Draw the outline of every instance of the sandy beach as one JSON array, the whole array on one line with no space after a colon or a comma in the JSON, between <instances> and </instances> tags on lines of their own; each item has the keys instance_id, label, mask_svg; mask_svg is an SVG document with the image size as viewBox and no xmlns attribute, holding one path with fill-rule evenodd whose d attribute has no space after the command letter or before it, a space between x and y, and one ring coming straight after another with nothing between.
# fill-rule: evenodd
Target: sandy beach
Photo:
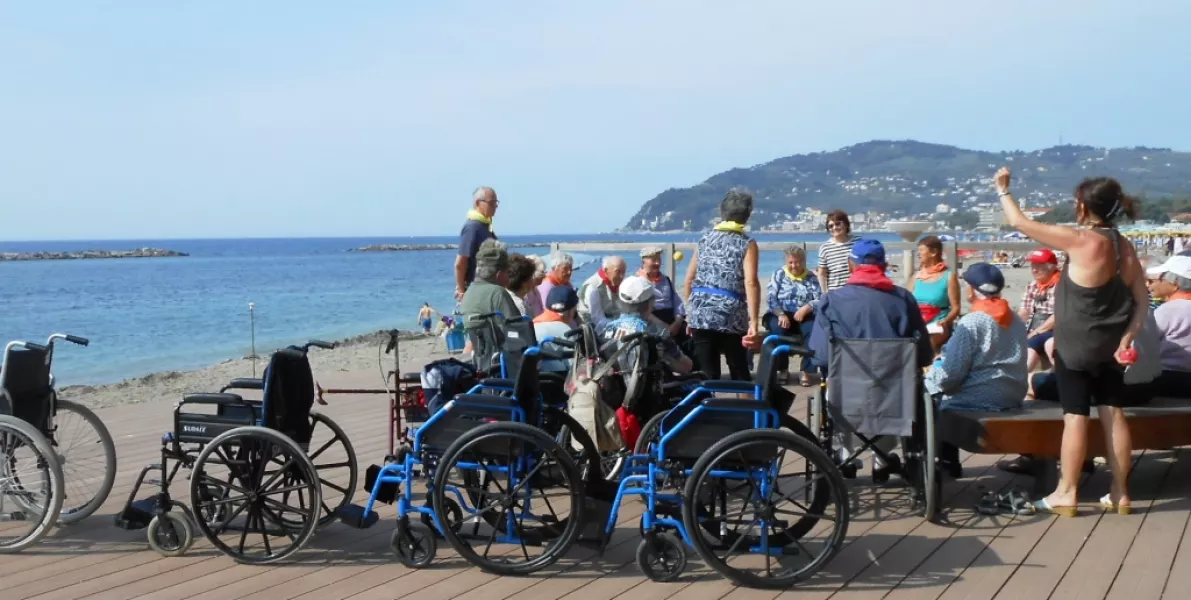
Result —
<instances>
[{"instance_id":1,"label":"sandy beach","mask_svg":"<svg viewBox=\"0 0 1191 600\"><path fill-rule=\"evenodd\" d=\"M179 399L186 393L217 391L233 378L253 376L252 360L245 358L229 360L200 369L187 371L164 371L105 385L80 385L65 387L59 391L63 396L95 408L147 402L164 398ZM326 388L328 381L347 383L382 388L381 369L392 370L392 355L380 355L382 363L378 365L381 344L388 337L382 331L338 341L334 350L311 349L310 358L316 379ZM400 364L403 372L418 372L425 364L448 356L443 338L426 336L416 332L403 332L400 348ZM1031 280L1030 270L1024 267L1003 269L1007 282L1004 296L1016 308L1026 287ZM268 359L268 352L261 350L262 358L256 362L257 374L262 371ZM904 286L904 278L899 275L898 284ZM965 298L964 309L969 309ZM761 285L769 283L767 277Z\"/></svg>"}]
</instances>

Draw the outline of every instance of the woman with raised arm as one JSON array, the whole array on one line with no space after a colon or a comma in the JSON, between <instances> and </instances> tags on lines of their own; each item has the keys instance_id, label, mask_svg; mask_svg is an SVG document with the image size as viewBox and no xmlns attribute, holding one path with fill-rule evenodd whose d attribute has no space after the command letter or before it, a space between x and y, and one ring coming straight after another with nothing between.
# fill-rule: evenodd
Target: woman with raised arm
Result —
<instances>
[{"instance_id":1,"label":"woman with raised arm","mask_svg":"<svg viewBox=\"0 0 1191 600\"><path fill-rule=\"evenodd\" d=\"M1077 488L1087 449L1087 429L1091 406L1096 404L1107 447L1112 480L1110 492L1100 500L1101 506L1125 515L1131 512L1127 483L1132 451L1130 431L1121 407L1128 402L1123 370L1135 360L1132 345L1148 314L1146 280L1134 248L1115 228L1116 219L1135 216L1138 208L1134 199L1126 195L1116 180L1104 177L1086 179L1075 188L1075 212L1080 228L1036 223L1024 215L1009 190L1011 172L1004 167L996 174L995 183L1008 225L1041 244L1067 253L1057 286L1054 331L1055 376L1065 420L1061 451L1061 477L1055 492L1033 503L1035 510L1069 516L1077 514Z\"/></svg>"}]
</instances>

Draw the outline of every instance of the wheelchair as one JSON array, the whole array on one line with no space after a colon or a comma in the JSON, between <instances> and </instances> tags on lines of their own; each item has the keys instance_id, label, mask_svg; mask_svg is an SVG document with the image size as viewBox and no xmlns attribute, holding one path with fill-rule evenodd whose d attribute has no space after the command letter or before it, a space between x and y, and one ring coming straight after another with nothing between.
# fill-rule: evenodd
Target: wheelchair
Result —
<instances>
[{"instance_id":1,"label":"wheelchair","mask_svg":"<svg viewBox=\"0 0 1191 600\"><path fill-rule=\"evenodd\" d=\"M643 495L646 505L640 525L642 539L636 550L637 565L648 578L662 582L675 580L684 570L687 560L686 547L693 547L700 558L720 574L741 586L778 589L809 579L838 553L846 536L850 512L848 492L838 468L816 443L810 430L787 414L794 399L778 396L773 357L788 354L809 355L809 350L791 345L792 339L769 335L763 343L757 383L733 381L703 381L674 408L656 417L655 432L644 431L634 454L630 458L604 529L605 543L615 527L620 506L628 495ZM811 553L806 536L815 531L824 537L821 552ZM801 459L804 465L791 469L790 459ZM803 481L800 486L779 481L784 478ZM729 498L734 496L740 506L729 508ZM734 553L744 564L730 564ZM793 508L779 509L779 505L789 501ZM667 532L676 531L679 539Z\"/></svg>"},{"instance_id":2,"label":"wheelchair","mask_svg":"<svg viewBox=\"0 0 1191 600\"><path fill-rule=\"evenodd\" d=\"M162 436L161 462L143 468L115 525L126 530L147 529L149 546L163 556L182 556L193 542L195 525L218 550L243 564L266 564L283 560L304 547L318 527L335 520L337 508L350 502L356 476L355 452L343 431L330 419L311 410L314 400L314 384L308 356L309 347L334 348L331 343L312 341L302 346L291 346L273 353L262 379L240 379L216 393L186 394L174 409L174 430ZM168 488L182 467L190 469L190 506L173 499ZM134 500L148 473L158 471L160 491L147 499ZM347 459L332 464L314 463L323 453L338 446ZM262 400L247 400L226 389L261 389ZM351 485L344 487L327 479L326 471L341 470ZM331 438L318 444L314 438L321 425ZM340 497L332 499L326 489L334 490Z\"/></svg>"},{"instance_id":3,"label":"wheelchair","mask_svg":"<svg viewBox=\"0 0 1191 600\"><path fill-rule=\"evenodd\" d=\"M885 463L884 468L873 468L872 479L875 484L885 484L892 474L898 474L911 489L913 508L928 521L934 521L941 508L943 473L949 470L953 477L959 477L958 463L946 469L939 456L940 445L935 430L938 415L937 400L926 393L917 360L918 338L876 339L844 339L829 335L831 352L827 378L820 383L819 391L807 406L807 418L818 444L836 463L845 478L854 480L860 466L860 456L868 452ZM836 447L839 436L853 436L861 443L853 448ZM880 446L899 441L905 457Z\"/></svg>"},{"instance_id":4,"label":"wheelchair","mask_svg":"<svg viewBox=\"0 0 1191 600\"><path fill-rule=\"evenodd\" d=\"M515 379L485 378L466 393L455 396L414 432L414 446L367 477L370 493L366 506L346 506L341 512L342 521L361 530L379 522L375 504L397 502L397 522L390 544L400 563L410 568L426 567L435 559L438 537L443 537L463 559L484 571L501 575L527 575L553 564L567 552L579 536L584 514L584 472L571 451L548 432L550 421L572 428L579 427L564 411L543 401L538 367L541 360L564 358L533 344L514 359L507 351L499 361ZM420 479L426 483L426 505L414 505L413 486ZM509 544L508 550L493 552L493 544ZM543 547L542 554L531 558L529 548ZM545 493L551 491L562 492L552 503ZM464 532L465 518L472 522L471 534ZM478 530L483 523L492 531L482 536ZM557 511L560 500L570 505ZM534 503L535 492L543 498Z\"/></svg>"},{"instance_id":5,"label":"wheelchair","mask_svg":"<svg viewBox=\"0 0 1191 600\"><path fill-rule=\"evenodd\" d=\"M85 406L58 397L51 368L55 340L65 340L85 347L90 341L78 336L54 333L44 345L14 340L6 345L0 373L0 523L25 523L29 529L16 525L0 527L0 553L18 551L39 541L54 524L68 525L79 522L94 513L106 500L113 486L117 465L114 443L109 432L97 415ZM93 454L90 458L79 454Z\"/></svg>"}]
</instances>

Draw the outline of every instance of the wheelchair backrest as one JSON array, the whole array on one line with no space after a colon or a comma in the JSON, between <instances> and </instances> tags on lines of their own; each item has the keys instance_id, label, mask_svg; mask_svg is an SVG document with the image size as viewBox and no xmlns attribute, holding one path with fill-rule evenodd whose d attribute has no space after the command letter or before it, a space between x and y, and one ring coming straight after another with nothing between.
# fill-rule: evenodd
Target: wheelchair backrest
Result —
<instances>
[{"instance_id":1,"label":"wheelchair backrest","mask_svg":"<svg viewBox=\"0 0 1191 600\"><path fill-rule=\"evenodd\" d=\"M524 355L520 358L520 368L515 379L514 388L514 394L519 406L526 412L528 423L537 423L540 415L541 395L541 385L539 371L541 356L536 353Z\"/></svg>"},{"instance_id":2,"label":"wheelchair backrest","mask_svg":"<svg viewBox=\"0 0 1191 600\"><path fill-rule=\"evenodd\" d=\"M309 416L314 402L315 388L311 366L305 352L301 348L289 347L273 354L265 371L261 426L275 430L286 435L299 444L309 444L312 434Z\"/></svg>"},{"instance_id":3,"label":"wheelchair backrest","mask_svg":"<svg viewBox=\"0 0 1191 600\"><path fill-rule=\"evenodd\" d=\"M53 391L50 384L50 369L52 349L41 350L25 348L13 348L7 352L4 358L5 371L5 380L0 383L7 395L11 406L7 409L14 416L36 427L43 433L48 432L51 426L50 419L53 413ZM0 413L5 410L0 405Z\"/></svg>"},{"instance_id":4,"label":"wheelchair backrest","mask_svg":"<svg viewBox=\"0 0 1191 600\"><path fill-rule=\"evenodd\" d=\"M493 315L481 317L470 315L465 317L467 325L467 333L472 345L475 365L478 370L491 377L500 377L500 355L505 340L504 319L499 315Z\"/></svg>"},{"instance_id":5,"label":"wheelchair backrest","mask_svg":"<svg viewBox=\"0 0 1191 600\"><path fill-rule=\"evenodd\" d=\"M848 428L865 435L910 436L920 398L922 374L917 362L918 341L914 338L870 339L851 339L833 338L830 342L830 354L828 372L828 405L834 419L843 419Z\"/></svg>"},{"instance_id":6,"label":"wheelchair backrest","mask_svg":"<svg viewBox=\"0 0 1191 600\"><path fill-rule=\"evenodd\" d=\"M504 340L501 347L500 357L501 367L501 377L516 380L522 368L525 350L538 344L532 320L524 316L505 320L504 333Z\"/></svg>"},{"instance_id":7,"label":"wheelchair backrest","mask_svg":"<svg viewBox=\"0 0 1191 600\"><path fill-rule=\"evenodd\" d=\"M772 342L763 346L759 354L758 364L754 376L756 385L760 386L761 390L761 400L771 404L773 403L772 395L774 390L777 386L777 372L773 367L774 362L773 357L773 350L780 344L776 342Z\"/></svg>"}]
</instances>

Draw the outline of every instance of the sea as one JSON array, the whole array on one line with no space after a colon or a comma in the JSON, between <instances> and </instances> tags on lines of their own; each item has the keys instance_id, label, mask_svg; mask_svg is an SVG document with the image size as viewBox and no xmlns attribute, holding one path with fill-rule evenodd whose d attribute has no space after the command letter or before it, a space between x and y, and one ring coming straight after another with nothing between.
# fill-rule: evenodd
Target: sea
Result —
<instances>
[{"instance_id":1,"label":"sea","mask_svg":"<svg viewBox=\"0 0 1191 600\"><path fill-rule=\"evenodd\" d=\"M116 382L161 371L194 369L256 353L263 357L276 348L313 339L334 341L385 329L415 330L418 310L425 301L442 314L454 311L453 250L354 252L348 250L376 244L455 244L458 237L268 239L250 239L0 242L0 252L123 250L150 247L188 253L186 257L63 260L0 262L0 341L19 340L42 342L54 331L87 337L92 344L84 348L61 342L55 348L53 371L60 385L93 385ZM504 236L512 251L547 256L550 248L523 245L554 242L694 242L699 233ZM572 254L579 268L573 278L578 283L598 270L600 255ZM764 252L759 266L764 279L783 264L781 252ZM820 242L823 234L760 235L762 241ZM865 234L891 242L900 239L892 233ZM636 252L624 253L632 271L637 263ZM686 261L679 263L679 278L685 274ZM812 267L817 263L813 252L808 258Z\"/></svg>"}]
</instances>

